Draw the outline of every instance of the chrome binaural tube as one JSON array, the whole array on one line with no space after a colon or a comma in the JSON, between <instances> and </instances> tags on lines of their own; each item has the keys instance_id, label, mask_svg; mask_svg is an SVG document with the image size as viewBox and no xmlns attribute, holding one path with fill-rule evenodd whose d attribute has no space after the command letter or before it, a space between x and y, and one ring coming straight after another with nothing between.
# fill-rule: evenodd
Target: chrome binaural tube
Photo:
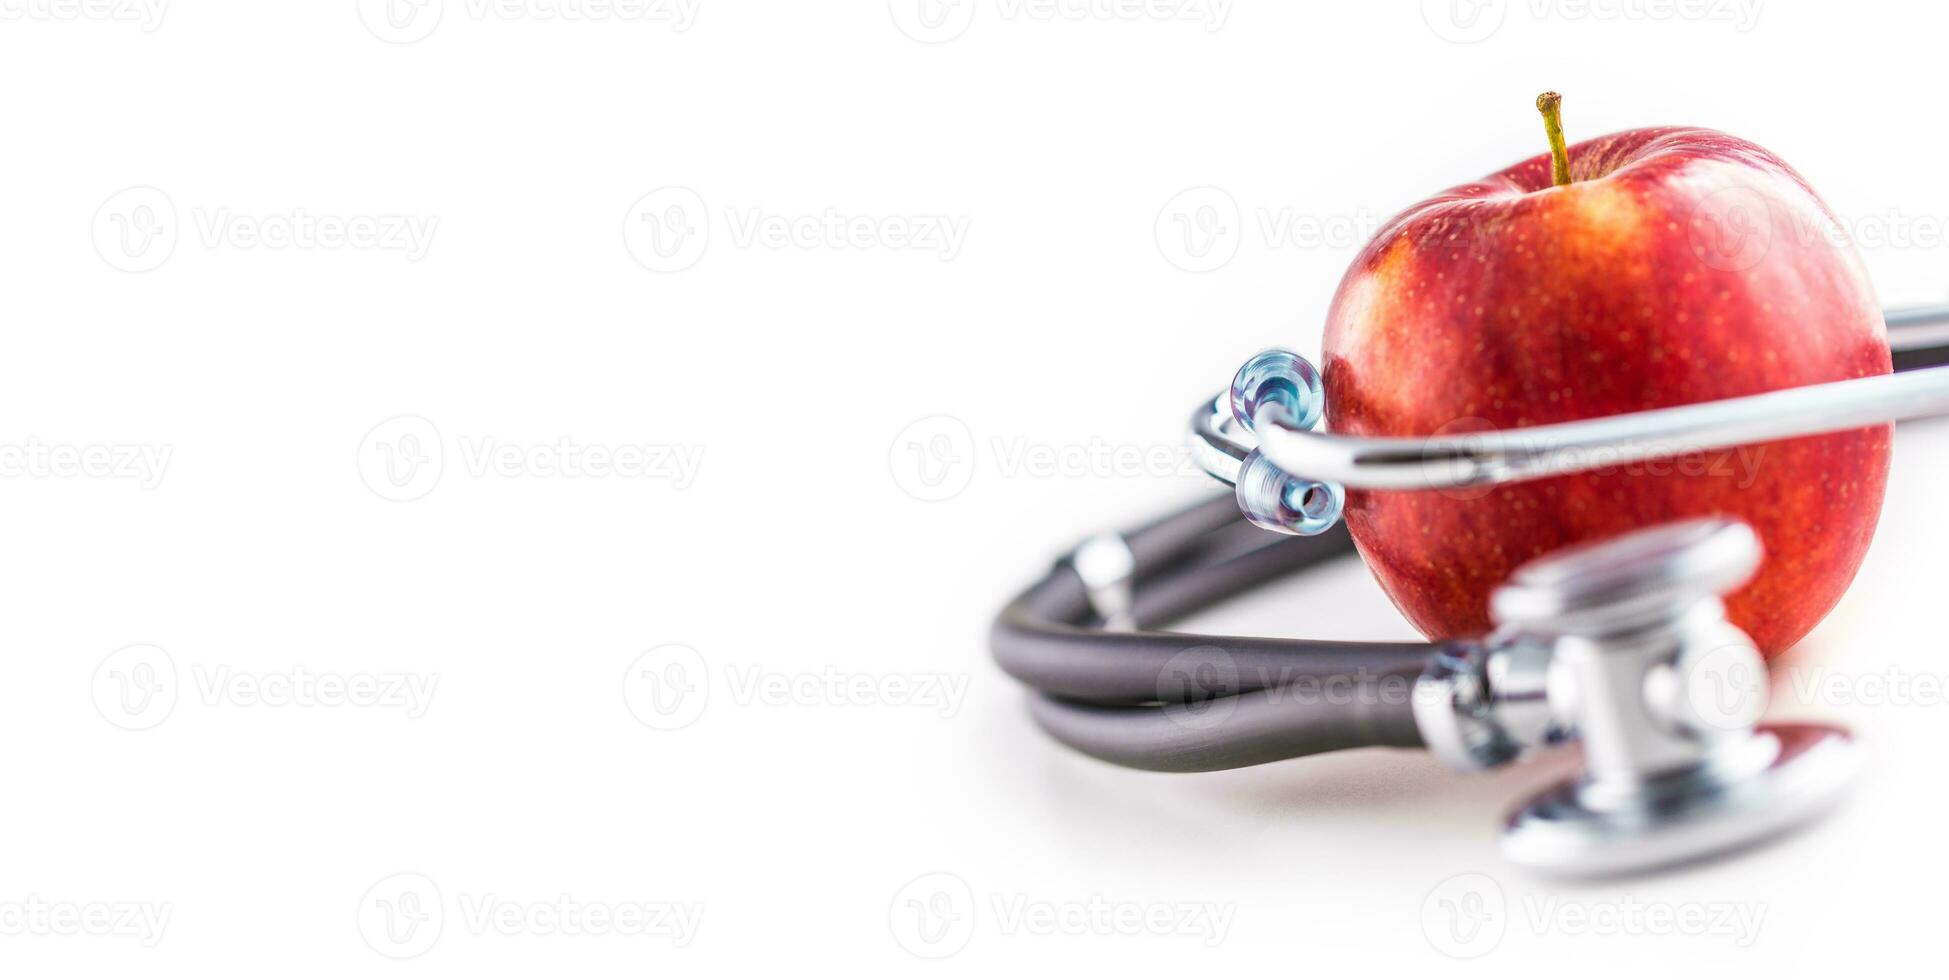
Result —
<instances>
[{"instance_id":1,"label":"chrome binaural tube","mask_svg":"<svg viewBox=\"0 0 1949 980\"><path fill-rule=\"evenodd\" d=\"M1949 414L1949 366L1922 369L1606 417L1522 428L1426 437L1369 438L1314 432L1275 416L1249 428L1224 412L1227 395L1199 408L1191 424L1200 462L1216 478L1235 485L1246 460L1255 451L1278 470L1309 480L1370 489L1426 489L1512 482L1786 438L1844 431L1870 425ZM1949 305L1891 310L1886 315L1892 347L1899 352L1949 342ZM1265 354L1251 362L1263 373Z\"/></svg>"}]
</instances>

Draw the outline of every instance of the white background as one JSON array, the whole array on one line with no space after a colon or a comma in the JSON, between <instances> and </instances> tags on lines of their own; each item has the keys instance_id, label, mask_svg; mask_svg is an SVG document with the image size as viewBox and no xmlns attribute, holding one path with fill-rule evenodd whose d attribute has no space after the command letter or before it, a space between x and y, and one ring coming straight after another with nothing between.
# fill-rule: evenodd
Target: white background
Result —
<instances>
[{"instance_id":1,"label":"white background","mask_svg":"<svg viewBox=\"0 0 1949 980\"><path fill-rule=\"evenodd\" d=\"M1846 811L1780 846L1683 873L1572 888L1512 871L1494 853L1496 820L1553 766L1463 778L1418 754L1372 751L1197 777L1124 772L1043 740L984 648L992 610L1068 542L1207 490L1172 457L1187 410L1263 346L1316 350L1324 305L1363 233L1413 201L1542 150L1534 94L1559 88L1572 140L1650 124L1709 124L1768 146L1802 170L1852 229L1888 302L1949 296L1941 62L1949 12L1930 4L1440 2L1024 7L1013 0L959 0L931 30L918 2L627 4L368 3L171 0L159 8L0 0L0 260L5 286L0 392L1 755L0 968L9 975L747 975L763 969L873 975L1246 968L1277 977L1370 969L1631 974L1682 960L1757 970L1858 968L1938 960L1943 695L1820 697L1782 712L1850 721L1871 739L1877 768ZM1848 680L1941 679L1942 427L1904 429L1882 532L1854 590L1796 660ZM1412 636L1361 568L1351 565L1201 619L1202 627L1375 638ZM1596 935L1613 912L1758 916L1759 930ZM1039 929L1014 913L1095 904L1196 932L1127 935L1082 918ZM647 935L563 935L553 907L646 913ZM160 934L69 916L166 912ZM1181 223L1220 217L1188 251ZM832 241L826 214L868 223ZM768 224L811 234L768 245Z\"/></svg>"}]
</instances>

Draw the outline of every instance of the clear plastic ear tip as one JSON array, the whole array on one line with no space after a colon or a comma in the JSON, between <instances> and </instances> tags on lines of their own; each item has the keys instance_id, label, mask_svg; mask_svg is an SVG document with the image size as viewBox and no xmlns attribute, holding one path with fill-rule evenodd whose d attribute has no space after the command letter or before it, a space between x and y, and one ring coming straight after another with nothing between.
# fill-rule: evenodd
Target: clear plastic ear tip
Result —
<instances>
[{"instance_id":1,"label":"clear plastic ear tip","mask_svg":"<svg viewBox=\"0 0 1949 980\"><path fill-rule=\"evenodd\" d=\"M1274 349L1260 353L1246 362L1234 377L1230 391L1231 408L1235 417L1248 431L1252 430L1260 413L1269 408L1282 412L1294 427L1311 430L1320 421L1324 403L1323 386L1320 373L1309 361L1290 351Z\"/></svg>"},{"instance_id":2,"label":"clear plastic ear tip","mask_svg":"<svg viewBox=\"0 0 1949 980\"><path fill-rule=\"evenodd\" d=\"M1255 450L1243 461L1236 486L1236 500L1243 515L1256 526L1276 532L1305 536L1317 535L1330 529L1340 519L1345 501L1345 489L1338 483L1309 480L1284 473Z\"/></svg>"}]
</instances>

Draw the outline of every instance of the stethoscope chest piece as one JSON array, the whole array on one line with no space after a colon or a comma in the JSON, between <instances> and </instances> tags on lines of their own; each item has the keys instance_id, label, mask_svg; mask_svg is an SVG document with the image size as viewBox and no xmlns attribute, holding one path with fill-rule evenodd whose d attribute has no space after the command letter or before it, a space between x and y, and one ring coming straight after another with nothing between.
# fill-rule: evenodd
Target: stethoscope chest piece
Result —
<instances>
[{"instance_id":1,"label":"stethoscope chest piece","mask_svg":"<svg viewBox=\"0 0 1949 980\"><path fill-rule=\"evenodd\" d=\"M1585 773L1536 796L1511 814L1502 836L1503 854L1514 863L1561 874L1609 874L1674 864L1758 842L1813 818L1839 800L1858 769L1858 749L1845 729L1813 725L1756 726L1767 700L1767 668L1748 637L1726 620L1720 595L1750 579L1760 560L1760 544L1751 529L1738 522L1708 519L1659 526L1594 545L1561 551L1524 567L1494 596L1493 611L1502 628L1551 647L1544 687L1551 713L1583 743Z\"/></svg>"},{"instance_id":2,"label":"stethoscope chest piece","mask_svg":"<svg viewBox=\"0 0 1949 980\"><path fill-rule=\"evenodd\" d=\"M1501 839L1502 854L1513 863L1561 875L1601 875L1652 869L1717 855L1763 841L1814 819L1840 800L1859 768L1859 749L1846 730L1830 726L1793 724L1761 726L1733 753L1714 764L1646 780L1623 796L1593 795L1586 780L1565 782L1533 798L1510 815Z\"/></svg>"}]
</instances>

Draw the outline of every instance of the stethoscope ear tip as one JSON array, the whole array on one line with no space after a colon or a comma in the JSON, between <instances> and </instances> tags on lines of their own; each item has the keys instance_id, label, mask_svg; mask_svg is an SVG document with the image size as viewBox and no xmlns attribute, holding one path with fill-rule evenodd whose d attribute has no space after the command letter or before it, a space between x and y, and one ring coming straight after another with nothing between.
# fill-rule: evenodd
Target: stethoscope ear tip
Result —
<instances>
[{"instance_id":1,"label":"stethoscope ear tip","mask_svg":"<svg viewBox=\"0 0 1949 980\"><path fill-rule=\"evenodd\" d=\"M1861 769L1862 753L1851 733L1839 727L1809 724L1783 724L1756 728L1749 737L1721 747L1710 764L1622 785L1581 779L1562 783L1534 797L1509 816L1501 837L1501 853L1512 863L1555 877L1615 876L1672 867L1730 853L1773 839L1820 817L1841 801Z\"/></svg>"}]
</instances>

